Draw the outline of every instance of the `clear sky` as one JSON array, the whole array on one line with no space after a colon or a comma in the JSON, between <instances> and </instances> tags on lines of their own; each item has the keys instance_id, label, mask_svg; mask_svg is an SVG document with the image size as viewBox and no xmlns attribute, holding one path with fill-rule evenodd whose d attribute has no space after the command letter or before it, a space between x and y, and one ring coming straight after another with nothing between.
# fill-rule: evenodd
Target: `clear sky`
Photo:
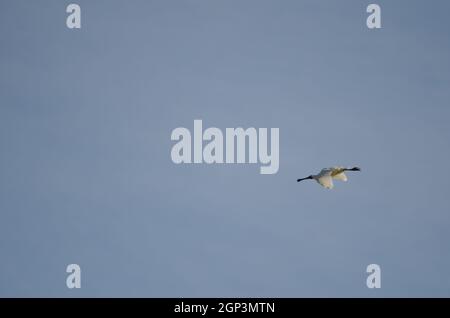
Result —
<instances>
[{"instance_id":1,"label":"clear sky","mask_svg":"<svg viewBox=\"0 0 450 318\"><path fill-rule=\"evenodd\" d=\"M447 167L450 160L450 36L450 1L376 1L382 8L382 30L369 30L366 26L368 1L183 0L173 1L75 1L82 9L82 29L70 30L65 25L67 1L32 1L0 0L0 296L84 296L207 297L400 296L450 296L450 171ZM278 127L280 131L280 169L276 175L260 175L259 165L175 165L171 160L171 131L178 126L193 129L193 119L202 119L204 127ZM329 191L308 180L298 184L295 180L333 165L359 165L363 171L348 174L350 180ZM366 265L374 263L382 266L382 288L375 290L366 288ZM82 270L82 289L70 290L66 287L66 265L78 263Z\"/></svg>"}]
</instances>

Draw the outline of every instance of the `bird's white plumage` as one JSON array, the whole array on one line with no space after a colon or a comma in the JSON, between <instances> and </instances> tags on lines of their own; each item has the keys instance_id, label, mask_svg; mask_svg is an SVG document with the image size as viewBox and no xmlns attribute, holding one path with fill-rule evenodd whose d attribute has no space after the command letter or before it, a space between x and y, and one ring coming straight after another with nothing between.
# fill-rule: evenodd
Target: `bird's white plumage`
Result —
<instances>
[{"instance_id":1,"label":"bird's white plumage","mask_svg":"<svg viewBox=\"0 0 450 318\"><path fill-rule=\"evenodd\" d=\"M351 169L340 166L333 166L335 167L326 168L322 169L317 175L311 175L310 177L297 180L300 181L306 179L312 179L316 180L319 184L328 189L332 189L334 187L333 180L333 179L341 181L346 181L348 180L346 175L344 172L349 170L356 171L360 171L360 169L356 167Z\"/></svg>"},{"instance_id":2,"label":"bird's white plumage","mask_svg":"<svg viewBox=\"0 0 450 318\"><path fill-rule=\"evenodd\" d=\"M317 175L313 176L313 179L317 181L319 184L328 189L332 189L334 185L333 186L332 175L332 169L330 168L324 168L326 169L322 169L320 173Z\"/></svg>"},{"instance_id":3,"label":"bird's white plumage","mask_svg":"<svg viewBox=\"0 0 450 318\"><path fill-rule=\"evenodd\" d=\"M313 178L319 183L319 184L328 189L332 189L334 185L333 184L332 177L329 175L324 175L322 176Z\"/></svg>"},{"instance_id":4,"label":"bird's white plumage","mask_svg":"<svg viewBox=\"0 0 450 318\"><path fill-rule=\"evenodd\" d=\"M346 182L348 180L347 177L344 172L340 172L342 173L339 173L333 176L332 178L338 180Z\"/></svg>"}]
</instances>

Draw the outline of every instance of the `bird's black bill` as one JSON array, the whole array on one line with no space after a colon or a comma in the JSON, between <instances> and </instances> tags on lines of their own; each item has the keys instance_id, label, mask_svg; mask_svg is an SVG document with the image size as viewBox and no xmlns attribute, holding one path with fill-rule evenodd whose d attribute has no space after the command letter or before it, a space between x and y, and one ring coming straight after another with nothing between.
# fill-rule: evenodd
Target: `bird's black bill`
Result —
<instances>
[{"instance_id":1,"label":"bird's black bill","mask_svg":"<svg viewBox=\"0 0 450 318\"><path fill-rule=\"evenodd\" d=\"M354 168L346 169L344 170L346 171L360 171L362 170L358 167L352 167Z\"/></svg>"},{"instance_id":2,"label":"bird's black bill","mask_svg":"<svg viewBox=\"0 0 450 318\"><path fill-rule=\"evenodd\" d=\"M297 182L304 181L302 180L312 179L312 176L309 176L304 178L298 179L297 178Z\"/></svg>"}]
</instances>

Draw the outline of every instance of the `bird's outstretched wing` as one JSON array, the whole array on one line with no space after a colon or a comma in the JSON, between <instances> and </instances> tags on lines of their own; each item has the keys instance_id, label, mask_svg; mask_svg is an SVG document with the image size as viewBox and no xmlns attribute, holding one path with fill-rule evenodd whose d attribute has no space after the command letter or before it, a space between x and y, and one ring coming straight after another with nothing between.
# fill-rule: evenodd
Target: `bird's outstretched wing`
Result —
<instances>
[{"instance_id":1,"label":"bird's outstretched wing","mask_svg":"<svg viewBox=\"0 0 450 318\"><path fill-rule=\"evenodd\" d=\"M317 182L324 187L328 189L332 189L334 185L333 184L332 178L330 174L324 174L322 175L316 179Z\"/></svg>"},{"instance_id":2,"label":"bird's outstretched wing","mask_svg":"<svg viewBox=\"0 0 450 318\"><path fill-rule=\"evenodd\" d=\"M342 173L336 174L331 178L342 181L346 181L348 180L347 177L344 172L340 172Z\"/></svg>"}]
</instances>

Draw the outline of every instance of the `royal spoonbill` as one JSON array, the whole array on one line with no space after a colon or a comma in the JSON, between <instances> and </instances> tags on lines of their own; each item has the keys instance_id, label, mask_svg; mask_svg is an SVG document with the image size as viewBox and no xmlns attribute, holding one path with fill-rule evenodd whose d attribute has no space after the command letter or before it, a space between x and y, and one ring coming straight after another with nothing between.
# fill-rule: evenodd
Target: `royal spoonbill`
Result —
<instances>
[{"instance_id":1,"label":"royal spoonbill","mask_svg":"<svg viewBox=\"0 0 450 318\"><path fill-rule=\"evenodd\" d=\"M347 181L347 177L344 172L347 171L362 171L359 167L348 168L337 166L323 169L316 175L311 175L305 178L297 179L297 182L304 181L302 180L312 179L316 180L319 184L328 189L333 189L333 179L344 181Z\"/></svg>"}]
</instances>

